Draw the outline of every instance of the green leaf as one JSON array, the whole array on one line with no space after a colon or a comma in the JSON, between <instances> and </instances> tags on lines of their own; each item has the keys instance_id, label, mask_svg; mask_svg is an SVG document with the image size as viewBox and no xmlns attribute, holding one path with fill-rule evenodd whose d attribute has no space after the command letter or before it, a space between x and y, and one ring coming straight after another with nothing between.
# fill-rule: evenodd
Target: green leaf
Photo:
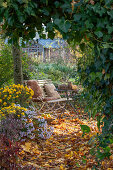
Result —
<instances>
[{"instance_id":1,"label":"green leaf","mask_svg":"<svg viewBox=\"0 0 113 170\"><path fill-rule=\"evenodd\" d=\"M98 39L99 38L103 37L103 33L100 31L95 31L94 34L97 35Z\"/></svg>"},{"instance_id":2,"label":"green leaf","mask_svg":"<svg viewBox=\"0 0 113 170\"><path fill-rule=\"evenodd\" d=\"M97 77L101 80L103 75L102 72L98 72L96 73L96 77Z\"/></svg>"},{"instance_id":3,"label":"green leaf","mask_svg":"<svg viewBox=\"0 0 113 170\"><path fill-rule=\"evenodd\" d=\"M13 25L14 21L13 17L12 16L8 18L8 23L11 27Z\"/></svg>"},{"instance_id":4,"label":"green leaf","mask_svg":"<svg viewBox=\"0 0 113 170\"><path fill-rule=\"evenodd\" d=\"M8 19L9 15L9 10L7 8L4 13L5 18Z\"/></svg>"},{"instance_id":5,"label":"green leaf","mask_svg":"<svg viewBox=\"0 0 113 170\"><path fill-rule=\"evenodd\" d=\"M19 10L18 9L18 5L17 4L13 2L12 6L14 7L15 11Z\"/></svg>"},{"instance_id":6,"label":"green leaf","mask_svg":"<svg viewBox=\"0 0 113 170\"><path fill-rule=\"evenodd\" d=\"M113 60L113 53L111 53L110 56L110 60Z\"/></svg>"},{"instance_id":7,"label":"green leaf","mask_svg":"<svg viewBox=\"0 0 113 170\"><path fill-rule=\"evenodd\" d=\"M101 124L100 119L101 121L101 116L99 116L101 115L97 116L97 126L100 131L100 126Z\"/></svg>"},{"instance_id":8,"label":"green leaf","mask_svg":"<svg viewBox=\"0 0 113 170\"><path fill-rule=\"evenodd\" d=\"M63 18L61 19L55 19L54 22L63 32L67 33L69 29L71 26L70 22L66 20L66 22Z\"/></svg>"},{"instance_id":9,"label":"green leaf","mask_svg":"<svg viewBox=\"0 0 113 170\"><path fill-rule=\"evenodd\" d=\"M84 23L86 24L86 28L93 28L94 25L88 20Z\"/></svg>"},{"instance_id":10,"label":"green leaf","mask_svg":"<svg viewBox=\"0 0 113 170\"><path fill-rule=\"evenodd\" d=\"M17 0L21 5L23 2L23 0Z\"/></svg>"},{"instance_id":11,"label":"green leaf","mask_svg":"<svg viewBox=\"0 0 113 170\"><path fill-rule=\"evenodd\" d=\"M77 161L76 166L79 167L80 167L80 165Z\"/></svg>"},{"instance_id":12,"label":"green leaf","mask_svg":"<svg viewBox=\"0 0 113 170\"><path fill-rule=\"evenodd\" d=\"M71 26L70 22L68 21L64 21L66 22L62 22L59 26L59 27L63 32L67 33L69 29Z\"/></svg>"},{"instance_id":13,"label":"green leaf","mask_svg":"<svg viewBox=\"0 0 113 170\"><path fill-rule=\"evenodd\" d=\"M61 20L57 18L57 19L54 20L54 23L57 25L59 25L61 21Z\"/></svg>"},{"instance_id":14,"label":"green leaf","mask_svg":"<svg viewBox=\"0 0 113 170\"><path fill-rule=\"evenodd\" d=\"M66 33L67 33L71 25L69 22L66 22L60 26L61 30Z\"/></svg>"},{"instance_id":15,"label":"green leaf","mask_svg":"<svg viewBox=\"0 0 113 170\"><path fill-rule=\"evenodd\" d=\"M83 164L86 164L87 160L86 162L86 159L82 159Z\"/></svg>"},{"instance_id":16,"label":"green leaf","mask_svg":"<svg viewBox=\"0 0 113 170\"><path fill-rule=\"evenodd\" d=\"M29 16L31 14L32 8L31 7L27 7L26 9L25 7L25 11Z\"/></svg>"},{"instance_id":17,"label":"green leaf","mask_svg":"<svg viewBox=\"0 0 113 170\"><path fill-rule=\"evenodd\" d=\"M74 17L74 21L79 21L81 19L81 15L79 14L75 14Z\"/></svg>"},{"instance_id":18,"label":"green leaf","mask_svg":"<svg viewBox=\"0 0 113 170\"><path fill-rule=\"evenodd\" d=\"M49 12L46 8L41 11L45 14L43 15L49 16Z\"/></svg>"},{"instance_id":19,"label":"green leaf","mask_svg":"<svg viewBox=\"0 0 113 170\"><path fill-rule=\"evenodd\" d=\"M90 131L90 127L86 125L80 125L81 127L81 131L82 129L83 133L89 133Z\"/></svg>"},{"instance_id":20,"label":"green leaf","mask_svg":"<svg viewBox=\"0 0 113 170\"><path fill-rule=\"evenodd\" d=\"M91 81L94 81L96 77L96 73L92 72L89 74Z\"/></svg>"},{"instance_id":21,"label":"green leaf","mask_svg":"<svg viewBox=\"0 0 113 170\"><path fill-rule=\"evenodd\" d=\"M56 8L60 6L60 3L57 1L55 1Z\"/></svg>"},{"instance_id":22,"label":"green leaf","mask_svg":"<svg viewBox=\"0 0 113 170\"><path fill-rule=\"evenodd\" d=\"M20 22L23 23L25 20L25 16L23 15L19 15L21 16L18 16Z\"/></svg>"},{"instance_id":23,"label":"green leaf","mask_svg":"<svg viewBox=\"0 0 113 170\"><path fill-rule=\"evenodd\" d=\"M110 78L110 74L105 74L104 80L106 80Z\"/></svg>"},{"instance_id":24,"label":"green leaf","mask_svg":"<svg viewBox=\"0 0 113 170\"><path fill-rule=\"evenodd\" d=\"M113 31L113 26L106 25L108 26L106 27L108 31L108 34L111 34Z\"/></svg>"},{"instance_id":25,"label":"green leaf","mask_svg":"<svg viewBox=\"0 0 113 170\"><path fill-rule=\"evenodd\" d=\"M113 45L112 45L108 43L102 45L104 49L105 48L112 48L113 50Z\"/></svg>"},{"instance_id":26,"label":"green leaf","mask_svg":"<svg viewBox=\"0 0 113 170\"><path fill-rule=\"evenodd\" d=\"M112 9L110 12L108 10L107 14L108 12L108 16L109 14L112 19L113 17L113 11Z\"/></svg>"}]
</instances>

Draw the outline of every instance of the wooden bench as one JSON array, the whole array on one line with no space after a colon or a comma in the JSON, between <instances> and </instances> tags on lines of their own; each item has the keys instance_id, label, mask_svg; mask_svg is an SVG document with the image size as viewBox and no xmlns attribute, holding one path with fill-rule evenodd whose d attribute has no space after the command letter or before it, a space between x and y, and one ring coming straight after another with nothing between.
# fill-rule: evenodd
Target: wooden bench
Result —
<instances>
[{"instance_id":1,"label":"wooden bench","mask_svg":"<svg viewBox=\"0 0 113 170\"><path fill-rule=\"evenodd\" d=\"M42 110L42 113L55 112L59 110L62 112L65 110L66 110L66 106L67 102L72 100L72 98L63 97L63 99L61 96L61 98L49 100L48 101L44 101L32 102L35 104L33 104L35 108L37 108L37 111L39 113L41 113ZM37 81L38 85L41 87L44 92L44 97L49 97L46 92L44 88L44 85L47 84L53 84L51 80L52 79L47 79L43 80L34 80ZM24 85L27 85L27 80L24 80ZM37 102L39 107L38 109L37 106Z\"/></svg>"}]
</instances>

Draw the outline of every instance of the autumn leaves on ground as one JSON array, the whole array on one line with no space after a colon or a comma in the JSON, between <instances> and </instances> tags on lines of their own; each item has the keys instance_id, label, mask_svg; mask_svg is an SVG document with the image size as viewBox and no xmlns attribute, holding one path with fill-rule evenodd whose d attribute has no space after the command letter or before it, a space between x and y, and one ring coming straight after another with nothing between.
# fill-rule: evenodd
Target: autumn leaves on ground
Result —
<instances>
[{"instance_id":1,"label":"autumn leaves on ground","mask_svg":"<svg viewBox=\"0 0 113 170\"><path fill-rule=\"evenodd\" d=\"M44 118L48 121L48 126L54 127L54 131L52 135L49 139L44 140L40 139L26 140L25 142L21 142L21 145L22 149L19 154L19 161L23 166L30 165L34 168L38 170L42 169L45 170L77 170L81 169L82 170L91 170L91 169L96 167L97 166L97 162L95 159L95 147L94 143L98 143L96 141L96 135L98 131L98 129L95 121L91 119L89 120L88 116L85 114L83 109L78 108L77 110L76 108L76 113L70 109L70 112L64 112L59 118L58 113L50 114L43 114ZM112 154L109 159L107 158L103 160L100 169L111 170L113 169L113 151ZM85 134L83 137L83 133L81 130L81 126L79 125L88 125L90 128L90 132ZM113 146L109 146L112 148Z\"/></svg>"}]
</instances>

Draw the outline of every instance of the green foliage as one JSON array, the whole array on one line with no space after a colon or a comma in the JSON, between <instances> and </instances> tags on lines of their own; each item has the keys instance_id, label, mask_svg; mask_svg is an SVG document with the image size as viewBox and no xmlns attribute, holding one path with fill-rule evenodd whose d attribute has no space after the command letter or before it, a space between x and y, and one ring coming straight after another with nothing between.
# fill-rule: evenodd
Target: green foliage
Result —
<instances>
[{"instance_id":1,"label":"green foliage","mask_svg":"<svg viewBox=\"0 0 113 170\"><path fill-rule=\"evenodd\" d=\"M12 46L8 45L5 44L1 46L0 55L0 87L4 85L4 84L8 84L13 82L13 59L11 51L11 47ZM0 42L0 43L3 43L1 42ZM0 40L1 41L3 40Z\"/></svg>"},{"instance_id":2,"label":"green foliage","mask_svg":"<svg viewBox=\"0 0 113 170\"><path fill-rule=\"evenodd\" d=\"M80 125L81 127L82 133L83 131L83 135L84 137L85 133L89 133L90 131L90 130L89 126L85 125Z\"/></svg>"},{"instance_id":3,"label":"green foliage","mask_svg":"<svg viewBox=\"0 0 113 170\"><path fill-rule=\"evenodd\" d=\"M32 79L34 78L41 79L47 79L47 78L52 80L55 84L56 83L66 82L72 79L74 79L74 84L76 79L76 83L80 82L78 81L78 77L77 73L76 68L75 66L72 66L68 64L65 64L63 61L61 62L58 61L57 63L39 63L39 64L35 66L35 73L32 77L31 75Z\"/></svg>"},{"instance_id":4,"label":"green foliage","mask_svg":"<svg viewBox=\"0 0 113 170\"><path fill-rule=\"evenodd\" d=\"M22 60L23 74L23 79L26 80L31 79L32 75L34 72L33 61L32 60L26 53L22 52L21 51Z\"/></svg>"}]
</instances>

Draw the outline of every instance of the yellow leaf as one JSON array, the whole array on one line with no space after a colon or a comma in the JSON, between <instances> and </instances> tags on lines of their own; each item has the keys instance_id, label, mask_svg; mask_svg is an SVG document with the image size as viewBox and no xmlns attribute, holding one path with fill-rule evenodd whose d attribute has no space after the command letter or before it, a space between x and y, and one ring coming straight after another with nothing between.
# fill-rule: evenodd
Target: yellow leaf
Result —
<instances>
[{"instance_id":1,"label":"yellow leaf","mask_svg":"<svg viewBox=\"0 0 113 170\"><path fill-rule=\"evenodd\" d=\"M49 167L51 166L47 163L46 162L45 167Z\"/></svg>"},{"instance_id":2,"label":"yellow leaf","mask_svg":"<svg viewBox=\"0 0 113 170\"><path fill-rule=\"evenodd\" d=\"M110 157L110 160L113 160L113 153Z\"/></svg>"},{"instance_id":3,"label":"yellow leaf","mask_svg":"<svg viewBox=\"0 0 113 170\"><path fill-rule=\"evenodd\" d=\"M106 162L102 161L102 165L104 168L105 163Z\"/></svg>"},{"instance_id":4,"label":"yellow leaf","mask_svg":"<svg viewBox=\"0 0 113 170\"><path fill-rule=\"evenodd\" d=\"M70 152L70 157L74 156L73 155L73 151Z\"/></svg>"},{"instance_id":5,"label":"yellow leaf","mask_svg":"<svg viewBox=\"0 0 113 170\"><path fill-rule=\"evenodd\" d=\"M23 150L29 152L30 152L31 144L32 143L26 142L25 145L22 145Z\"/></svg>"},{"instance_id":6,"label":"yellow leaf","mask_svg":"<svg viewBox=\"0 0 113 170\"><path fill-rule=\"evenodd\" d=\"M37 148L33 148L35 149L32 149L32 152L36 154L40 154L40 152Z\"/></svg>"},{"instance_id":7,"label":"yellow leaf","mask_svg":"<svg viewBox=\"0 0 113 170\"><path fill-rule=\"evenodd\" d=\"M63 164L60 165L60 170L65 170L65 167L64 169Z\"/></svg>"},{"instance_id":8,"label":"yellow leaf","mask_svg":"<svg viewBox=\"0 0 113 170\"><path fill-rule=\"evenodd\" d=\"M65 154L65 157L68 158L71 156L69 154Z\"/></svg>"}]
</instances>

